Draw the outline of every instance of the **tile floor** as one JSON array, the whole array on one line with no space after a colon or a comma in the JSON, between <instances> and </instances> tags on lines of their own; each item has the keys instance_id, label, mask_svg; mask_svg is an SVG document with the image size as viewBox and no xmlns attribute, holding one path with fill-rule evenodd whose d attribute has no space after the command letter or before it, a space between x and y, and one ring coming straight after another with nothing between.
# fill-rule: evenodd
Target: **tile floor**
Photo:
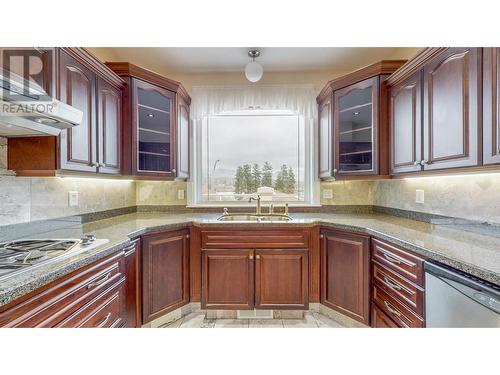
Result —
<instances>
[{"instance_id":1,"label":"tile floor","mask_svg":"<svg viewBox=\"0 0 500 375\"><path fill-rule=\"evenodd\" d=\"M303 319L265 319L261 320L253 319L206 319L203 312L190 313L182 318L163 326L165 328L350 328L351 326L339 322L317 312L305 312Z\"/></svg>"}]
</instances>

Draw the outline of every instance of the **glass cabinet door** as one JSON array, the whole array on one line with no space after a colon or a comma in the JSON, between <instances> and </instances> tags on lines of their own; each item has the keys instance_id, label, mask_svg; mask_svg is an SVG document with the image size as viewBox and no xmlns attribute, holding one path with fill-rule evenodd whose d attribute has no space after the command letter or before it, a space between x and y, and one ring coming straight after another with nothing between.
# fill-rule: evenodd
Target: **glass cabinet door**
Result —
<instances>
[{"instance_id":1,"label":"glass cabinet door","mask_svg":"<svg viewBox=\"0 0 500 375\"><path fill-rule=\"evenodd\" d=\"M377 173L376 168L377 159L376 141L378 114L377 91L378 93L378 78L374 78L363 81L340 90L336 91L334 95L335 105L334 104L335 138L336 141L334 174L370 174Z\"/></svg>"},{"instance_id":2,"label":"glass cabinet door","mask_svg":"<svg viewBox=\"0 0 500 375\"><path fill-rule=\"evenodd\" d=\"M172 172L173 166L172 117L174 93L143 82L139 82L137 86L136 94L137 102L137 163L136 168L138 172L145 172L168 173Z\"/></svg>"}]
</instances>

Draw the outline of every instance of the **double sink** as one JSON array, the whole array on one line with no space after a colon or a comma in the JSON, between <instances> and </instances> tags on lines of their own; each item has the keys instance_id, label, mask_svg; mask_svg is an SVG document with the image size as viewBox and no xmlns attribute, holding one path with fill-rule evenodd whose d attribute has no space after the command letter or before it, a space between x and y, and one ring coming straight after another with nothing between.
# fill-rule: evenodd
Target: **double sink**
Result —
<instances>
[{"instance_id":1,"label":"double sink","mask_svg":"<svg viewBox=\"0 0 500 375\"><path fill-rule=\"evenodd\" d=\"M290 216L282 214L263 214L259 215L255 214L225 214L221 216L216 220L223 221L246 222L287 222L293 220Z\"/></svg>"}]
</instances>

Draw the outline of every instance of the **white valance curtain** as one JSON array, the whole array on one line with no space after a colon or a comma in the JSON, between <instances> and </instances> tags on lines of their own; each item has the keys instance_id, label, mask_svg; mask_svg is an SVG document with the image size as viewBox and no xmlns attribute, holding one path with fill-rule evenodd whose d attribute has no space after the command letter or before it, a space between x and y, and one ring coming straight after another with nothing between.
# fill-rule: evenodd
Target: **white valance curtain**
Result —
<instances>
[{"instance_id":1,"label":"white valance curtain","mask_svg":"<svg viewBox=\"0 0 500 375\"><path fill-rule=\"evenodd\" d=\"M197 86L192 88L192 101L190 111L190 116L195 121L209 116L218 115L229 112L252 109L275 110L285 110L292 111L302 116L307 119L317 119L317 113L316 92L313 86L307 85L297 86L279 85L261 85L259 86Z\"/></svg>"}]
</instances>

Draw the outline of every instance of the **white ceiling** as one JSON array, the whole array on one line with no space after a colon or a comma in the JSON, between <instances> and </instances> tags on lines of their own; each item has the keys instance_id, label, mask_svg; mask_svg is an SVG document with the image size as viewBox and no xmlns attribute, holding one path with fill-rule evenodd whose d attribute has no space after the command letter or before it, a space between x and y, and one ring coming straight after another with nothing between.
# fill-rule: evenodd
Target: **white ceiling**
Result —
<instances>
[{"instance_id":1,"label":"white ceiling","mask_svg":"<svg viewBox=\"0 0 500 375\"><path fill-rule=\"evenodd\" d=\"M257 59L264 67L265 71L292 71L325 70L350 71L370 64L383 59L398 59L411 57L417 52L419 48L344 48L310 48L268 47L259 49L262 55ZM144 47L138 48L108 48L107 55L115 61L133 61L146 65L156 65L160 63L168 70L174 72L210 72L241 71L243 66L251 60L247 54L249 47L235 47L171 48L167 47L157 48Z\"/></svg>"}]
</instances>

